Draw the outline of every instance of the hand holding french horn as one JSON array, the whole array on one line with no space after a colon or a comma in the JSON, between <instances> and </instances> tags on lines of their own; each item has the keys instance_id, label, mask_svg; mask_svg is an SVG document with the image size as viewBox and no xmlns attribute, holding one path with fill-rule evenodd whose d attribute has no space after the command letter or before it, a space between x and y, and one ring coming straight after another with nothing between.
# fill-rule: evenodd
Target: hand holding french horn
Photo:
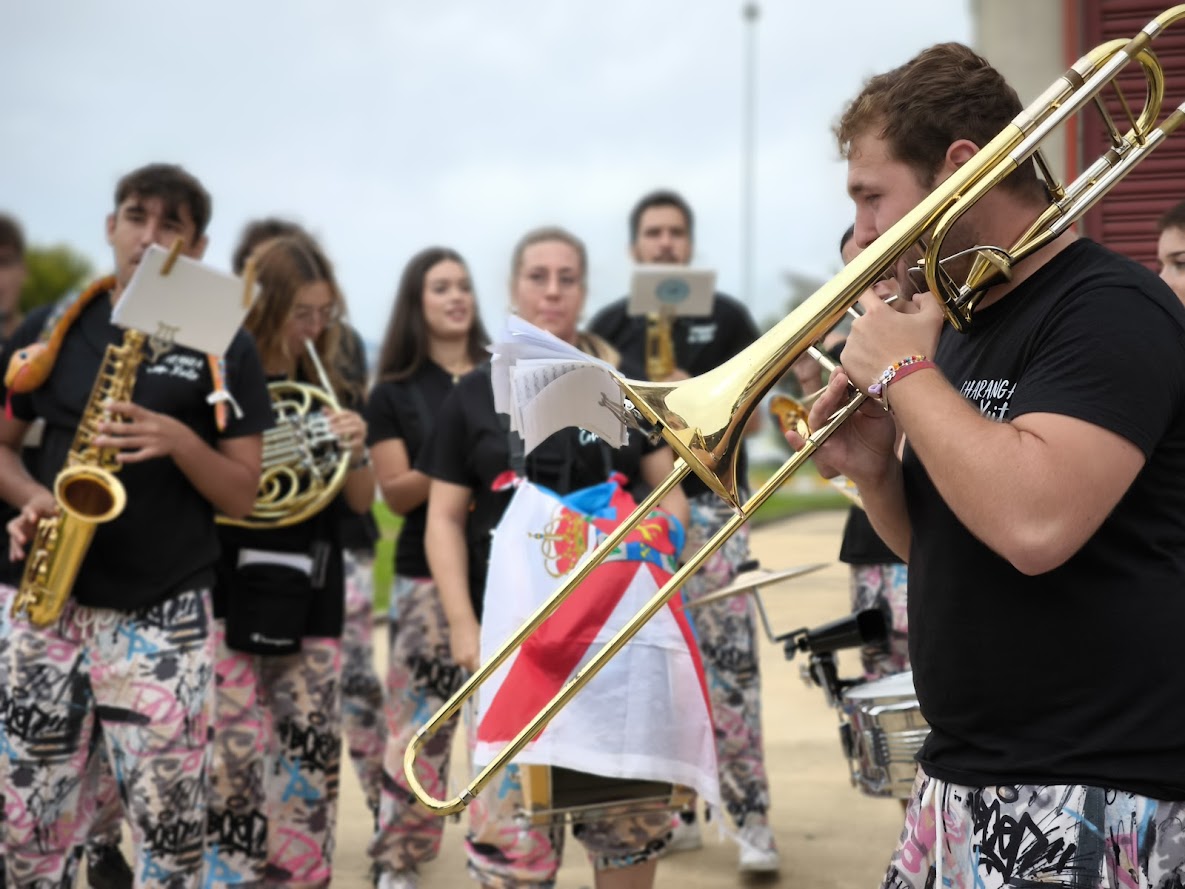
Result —
<instances>
[{"instance_id":1,"label":"hand holding french horn","mask_svg":"<svg viewBox=\"0 0 1185 889\"><path fill-rule=\"evenodd\" d=\"M335 410L328 407L324 409L327 416L330 428L340 443L342 448L349 451L352 465L357 465L365 461L366 447L367 424L361 415L354 411L346 409Z\"/></svg>"}]
</instances>

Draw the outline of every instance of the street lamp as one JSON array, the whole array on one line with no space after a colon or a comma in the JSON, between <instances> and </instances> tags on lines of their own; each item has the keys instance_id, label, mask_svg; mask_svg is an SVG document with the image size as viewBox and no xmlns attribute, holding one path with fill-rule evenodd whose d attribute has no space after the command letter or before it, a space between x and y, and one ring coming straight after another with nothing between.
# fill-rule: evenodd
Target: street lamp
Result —
<instances>
[{"instance_id":1,"label":"street lamp","mask_svg":"<svg viewBox=\"0 0 1185 889\"><path fill-rule=\"evenodd\" d=\"M752 309L755 296L753 286L754 238L754 191L755 155L757 23L760 15L760 5L754 0L750 0L742 5L742 17L745 22L745 37L743 98L742 109L742 219L741 234L742 300Z\"/></svg>"}]
</instances>

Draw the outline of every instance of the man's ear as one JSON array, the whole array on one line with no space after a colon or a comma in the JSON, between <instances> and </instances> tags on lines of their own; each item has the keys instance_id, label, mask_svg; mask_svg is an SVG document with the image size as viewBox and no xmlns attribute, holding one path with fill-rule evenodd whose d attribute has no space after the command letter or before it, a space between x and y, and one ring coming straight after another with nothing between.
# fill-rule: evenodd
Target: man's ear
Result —
<instances>
[{"instance_id":1,"label":"man's ear","mask_svg":"<svg viewBox=\"0 0 1185 889\"><path fill-rule=\"evenodd\" d=\"M106 217L105 230L107 243L113 247L113 241L116 218L115 214L111 213Z\"/></svg>"},{"instance_id":2,"label":"man's ear","mask_svg":"<svg viewBox=\"0 0 1185 889\"><path fill-rule=\"evenodd\" d=\"M979 146L967 139L955 140L949 147L946 154L945 162L952 171L960 167L972 158L979 150Z\"/></svg>"}]
</instances>

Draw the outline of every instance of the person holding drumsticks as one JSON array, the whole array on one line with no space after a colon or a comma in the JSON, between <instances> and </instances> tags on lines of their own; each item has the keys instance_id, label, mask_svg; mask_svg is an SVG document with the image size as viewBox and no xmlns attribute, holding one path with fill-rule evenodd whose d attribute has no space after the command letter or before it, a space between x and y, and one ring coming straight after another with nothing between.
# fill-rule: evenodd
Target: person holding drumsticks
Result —
<instances>
[{"instance_id":1,"label":"person holding drumsticks","mask_svg":"<svg viewBox=\"0 0 1185 889\"><path fill-rule=\"evenodd\" d=\"M931 727L900 842L884 880L884 887L1066 885L1097 887L1180 885L1185 871L1185 741L1174 720L1185 679L1178 639L1185 609L1185 308L1152 272L1068 230L1015 266L1011 279L987 289L965 336L949 328L933 295L920 293L891 305L867 294L827 391L811 409L813 429L847 400L849 384L875 396L821 448L815 463L827 474L842 473L856 483L876 532L909 564L910 654L921 712ZM960 44L941 44L870 80L847 108L835 129L856 208L855 240L873 250L876 239L989 143L1022 109L1016 93L987 61ZM1009 247L1048 206L1047 191L1030 160L970 208L951 232L945 255L982 245ZM907 441L902 458L893 449L898 427ZM902 260L896 280L910 281ZM1020 829L1027 855L1016 855ZM963 274L965 259L947 270Z\"/></svg>"}]
</instances>

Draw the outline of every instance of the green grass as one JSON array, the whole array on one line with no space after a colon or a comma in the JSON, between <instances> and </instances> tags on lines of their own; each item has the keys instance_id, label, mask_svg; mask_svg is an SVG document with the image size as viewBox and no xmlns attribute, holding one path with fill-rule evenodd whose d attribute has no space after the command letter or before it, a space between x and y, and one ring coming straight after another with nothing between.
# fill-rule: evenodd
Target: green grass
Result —
<instances>
[{"instance_id":1,"label":"green grass","mask_svg":"<svg viewBox=\"0 0 1185 889\"><path fill-rule=\"evenodd\" d=\"M395 514L381 501L377 501L371 510L378 525L380 536L375 549L374 572L374 606L376 613L387 614L394 569L395 542L402 523L402 517Z\"/></svg>"},{"instance_id":2,"label":"green grass","mask_svg":"<svg viewBox=\"0 0 1185 889\"><path fill-rule=\"evenodd\" d=\"M754 527L812 511L830 509L846 509L850 502L840 493L820 480L818 488L807 490L789 490L785 487L771 495L750 521ZM374 566L374 605L376 613L387 614L393 576L395 543L403 518L391 512L381 500L374 505L373 514L380 530L380 538L376 546ZM755 488L766 481L777 467L751 467L750 480ZM814 467L808 467L803 472L815 477Z\"/></svg>"}]
</instances>

